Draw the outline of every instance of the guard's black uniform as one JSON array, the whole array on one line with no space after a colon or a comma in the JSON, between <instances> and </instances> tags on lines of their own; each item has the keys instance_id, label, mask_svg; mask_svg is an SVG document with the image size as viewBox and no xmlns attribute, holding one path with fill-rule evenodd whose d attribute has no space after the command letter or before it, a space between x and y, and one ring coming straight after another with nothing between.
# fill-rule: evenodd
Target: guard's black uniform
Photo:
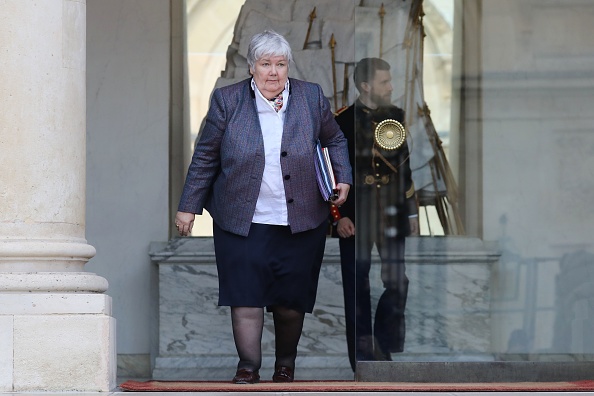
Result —
<instances>
[{"instance_id":1,"label":"guard's black uniform","mask_svg":"<svg viewBox=\"0 0 594 396\"><path fill-rule=\"evenodd\" d=\"M392 119L404 124L404 111L395 105L371 110L358 101L338 114L336 119L348 141L350 160L353 167L354 187L344 205L339 208L340 216L349 218L356 224L355 238L340 239L341 262L345 305L349 358L354 371L356 360L389 360L391 352L403 352L405 325L404 315L408 286L408 280L405 274L404 255L405 238L410 232L409 216L418 214L418 210L409 162L409 151L406 141L396 150L385 150L374 144L374 132L377 124L387 119ZM385 289L376 308L375 321L372 328L369 276L371 261L371 251L374 241L378 249L382 264L381 274ZM332 209L336 220L336 208Z\"/></svg>"}]
</instances>

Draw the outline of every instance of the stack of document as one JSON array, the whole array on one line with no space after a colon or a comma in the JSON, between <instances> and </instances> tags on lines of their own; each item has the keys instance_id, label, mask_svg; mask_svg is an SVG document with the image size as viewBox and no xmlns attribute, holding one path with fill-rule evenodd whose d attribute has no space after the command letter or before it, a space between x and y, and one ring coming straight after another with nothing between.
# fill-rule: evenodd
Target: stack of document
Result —
<instances>
[{"instance_id":1,"label":"stack of document","mask_svg":"<svg viewBox=\"0 0 594 396\"><path fill-rule=\"evenodd\" d=\"M318 185L323 199L327 201L335 200L338 196L338 192L336 188L336 182L329 155L327 148L323 148L318 140L315 149L315 166Z\"/></svg>"}]
</instances>

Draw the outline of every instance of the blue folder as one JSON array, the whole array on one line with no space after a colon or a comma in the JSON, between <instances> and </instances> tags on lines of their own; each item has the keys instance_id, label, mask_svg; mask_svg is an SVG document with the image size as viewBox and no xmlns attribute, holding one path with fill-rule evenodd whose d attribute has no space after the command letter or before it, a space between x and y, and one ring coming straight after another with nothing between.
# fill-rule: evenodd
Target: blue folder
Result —
<instances>
[{"instance_id":1,"label":"blue folder","mask_svg":"<svg viewBox=\"0 0 594 396\"><path fill-rule=\"evenodd\" d=\"M323 148L319 140L318 141L315 148L315 165L317 181L322 197L325 201L332 201L338 197L338 192L336 188L336 183L327 148Z\"/></svg>"}]
</instances>

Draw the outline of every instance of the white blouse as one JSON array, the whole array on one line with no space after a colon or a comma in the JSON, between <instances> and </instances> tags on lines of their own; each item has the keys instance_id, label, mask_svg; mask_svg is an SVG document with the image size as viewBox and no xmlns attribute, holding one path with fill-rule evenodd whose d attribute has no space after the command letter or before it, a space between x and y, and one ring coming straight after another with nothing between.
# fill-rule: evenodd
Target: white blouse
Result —
<instances>
[{"instance_id":1,"label":"white blouse","mask_svg":"<svg viewBox=\"0 0 594 396\"><path fill-rule=\"evenodd\" d=\"M265 157L265 166L261 185L252 222L255 223L275 225L288 225L288 214L280 160L280 155L284 121L288 98L289 84L288 79L283 92L283 106L277 113L274 109L272 102L265 98L258 89L253 79L251 85L256 94L256 104L264 143Z\"/></svg>"}]
</instances>

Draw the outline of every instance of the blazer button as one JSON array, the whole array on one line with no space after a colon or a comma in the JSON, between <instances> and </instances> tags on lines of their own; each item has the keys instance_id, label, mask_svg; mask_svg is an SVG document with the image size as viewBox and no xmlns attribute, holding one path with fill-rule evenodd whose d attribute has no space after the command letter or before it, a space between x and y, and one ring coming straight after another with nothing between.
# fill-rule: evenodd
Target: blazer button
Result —
<instances>
[{"instance_id":1,"label":"blazer button","mask_svg":"<svg viewBox=\"0 0 594 396\"><path fill-rule=\"evenodd\" d=\"M286 157L287 156L287 152L285 151L284 150L281 154L282 157Z\"/></svg>"},{"instance_id":2,"label":"blazer button","mask_svg":"<svg viewBox=\"0 0 594 396\"><path fill-rule=\"evenodd\" d=\"M287 200L288 203L292 203L295 201L292 199L293 198Z\"/></svg>"},{"instance_id":3,"label":"blazer button","mask_svg":"<svg viewBox=\"0 0 594 396\"><path fill-rule=\"evenodd\" d=\"M285 180L289 180L290 179L290 175L285 175L284 178Z\"/></svg>"}]
</instances>

